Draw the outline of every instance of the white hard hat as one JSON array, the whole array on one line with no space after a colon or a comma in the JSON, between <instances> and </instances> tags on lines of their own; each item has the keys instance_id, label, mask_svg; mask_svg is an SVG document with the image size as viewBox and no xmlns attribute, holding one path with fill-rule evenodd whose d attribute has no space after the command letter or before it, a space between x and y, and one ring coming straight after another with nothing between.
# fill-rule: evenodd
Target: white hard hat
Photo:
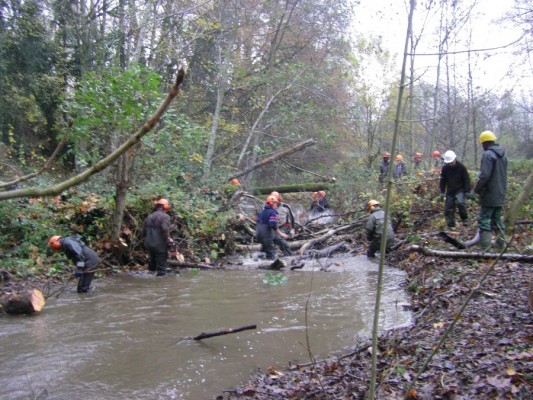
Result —
<instances>
[{"instance_id":1,"label":"white hard hat","mask_svg":"<svg viewBox=\"0 0 533 400\"><path fill-rule=\"evenodd\" d=\"M452 163L457 157L455 152L451 150L449 150L445 152L443 156L444 163Z\"/></svg>"}]
</instances>

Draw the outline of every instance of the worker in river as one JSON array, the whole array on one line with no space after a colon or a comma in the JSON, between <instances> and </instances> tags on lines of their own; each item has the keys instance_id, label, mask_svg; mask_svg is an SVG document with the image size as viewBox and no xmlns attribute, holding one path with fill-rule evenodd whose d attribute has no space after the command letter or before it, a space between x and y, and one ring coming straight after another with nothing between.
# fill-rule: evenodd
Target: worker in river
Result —
<instances>
[{"instance_id":1,"label":"worker in river","mask_svg":"<svg viewBox=\"0 0 533 400\"><path fill-rule=\"evenodd\" d=\"M288 236L293 231L294 225L294 217L291 210L289 205L283 202L283 199L280 193L274 190L270 195L275 197L279 200L279 205L276 211L278 212L277 219L277 224L280 232L284 233ZM276 233L274 240L274 243L278 246L285 256L291 256L292 253L286 240L280 235Z\"/></svg>"},{"instance_id":2,"label":"worker in river","mask_svg":"<svg viewBox=\"0 0 533 400\"><path fill-rule=\"evenodd\" d=\"M380 207L380 203L375 200L370 200L367 205L367 210L370 214L367 220L366 227L366 235L369 242L369 246L367 252L367 257L374 258L376 252L380 250L384 231L385 233L384 224L385 212ZM394 233L390 219L387 224L386 251L390 250L394 243Z\"/></svg>"},{"instance_id":3,"label":"worker in river","mask_svg":"<svg viewBox=\"0 0 533 400\"><path fill-rule=\"evenodd\" d=\"M154 202L154 210L144 221L142 232L142 237L149 257L148 264L149 271L156 272L156 276L164 276L167 272L167 268L168 248L174 245L174 241L170 236L171 221L168 212L170 209L170 203L165 199L159 199Z\"/></svg>"},{"instance_id":4,"label":"worker in river","mask_svg":"<svg viewBox=\"0 0 533 400\"><path fill-rule=\"evenodd\" d=\"M54 252L63 252L69 260L73 262L75 266L74 275L78 278L77 293L86 293L90 290L90 286L99 263L100 259L96 252L87 246L78 235L64 237L57 235L50 237L48 245L52 250Z\"/></svg>"},{"instance_id":5,"label":"worker in river","mask_svg":"<svg viewBox=\"0 0 533 400\"><path fill-rule=\"evenodd\" d=\"M279 230L278 223L278 214L277 210L280 202L276 196L269 195L266 200L266 203L263 210L259 214L256 220L256 235L257 239L261 244L261 251L265 253L267 259L273 260L277 258L276 250L274 244L274 239L277 235L286 240L289 236Z\"/></svg>"}]
</instances>

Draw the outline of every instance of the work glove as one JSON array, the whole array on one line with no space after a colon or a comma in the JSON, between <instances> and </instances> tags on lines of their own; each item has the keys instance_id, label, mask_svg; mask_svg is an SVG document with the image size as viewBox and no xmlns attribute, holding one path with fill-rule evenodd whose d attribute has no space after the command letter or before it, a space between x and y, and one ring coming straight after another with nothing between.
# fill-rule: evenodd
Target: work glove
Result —
<instances>
[{"instance_id":1,"label":"work glove","mask_svg":"<svg viewBox=\"0 0 533 400\"><path fill-rule=\"evenodd\" d=\"M439 199L440 197L440 201L445 201L446 197L447 196L443 193L441 193Z\"/></svg>"}]
</instances>

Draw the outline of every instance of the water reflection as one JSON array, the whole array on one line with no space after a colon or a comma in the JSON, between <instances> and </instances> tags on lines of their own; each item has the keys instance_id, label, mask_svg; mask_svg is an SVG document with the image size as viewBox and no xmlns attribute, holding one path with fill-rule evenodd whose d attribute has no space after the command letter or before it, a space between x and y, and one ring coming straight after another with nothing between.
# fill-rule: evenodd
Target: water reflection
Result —
<instances>
[{"instance_id":1,"label":"water reflection","mask_svg":"<svg viewBox=\"0 0 533 400\"><path fill-rule=\"evenodd\" d=\"M33 398L70 399L76 395L87 399L212 399L217 394L246 380L252 371L269 368L284 369L288 362L309 362L306 348L309 344L316 359L347 352L353 347L355 336L368 336L371 331L377 274L377 265L367 261L364 256L339 260L328 269L333 272L286 271L287 284L276 286L263 285L264 271L255 270L184 272L178 277L171 276L162 278L121 276L105 282L97 281L96 293L81 297L72 291L57 299L50 299L41 316L0 319L2 351L0 355L0 398L12 399ZM411 316L397 305L406 303L407 299L399 284L405 277L400 271L387 268L384 277L384 292L382 300L381 327L388 328L409 324ZM257 329L212 338L197 342L182 338L229 327L237 327L256 323ZM305 308L310 341L306 342Z\"/></svg>"}]
</instances>

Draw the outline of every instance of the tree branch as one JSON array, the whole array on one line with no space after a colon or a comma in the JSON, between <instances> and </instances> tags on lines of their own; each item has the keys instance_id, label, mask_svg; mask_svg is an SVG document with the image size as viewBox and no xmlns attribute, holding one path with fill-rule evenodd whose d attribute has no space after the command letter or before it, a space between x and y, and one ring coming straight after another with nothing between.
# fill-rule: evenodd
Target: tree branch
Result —
<instances>
[{"instance_id":1,"label":"tree branch","mask_svg":"<svg viewBox=\"0 0 533 400\"><path fill-rule=\"evenodd\" d=\"M184 79L185 73L182 67L178 73L175 83L159 107L152 116L138 131L119 147L114 151L91 167L83 172L53 186L43 187L27 188L4 192L0 192L0 201L9 199L25 197L39 197L56 195L71 187L79 184L87 180L93 175L101 171L106 168L129 149L137 144L143 136L150 132L153 128L160 120L175 97L178 97L180 86Z\"/></svg>"}]
</instances>

